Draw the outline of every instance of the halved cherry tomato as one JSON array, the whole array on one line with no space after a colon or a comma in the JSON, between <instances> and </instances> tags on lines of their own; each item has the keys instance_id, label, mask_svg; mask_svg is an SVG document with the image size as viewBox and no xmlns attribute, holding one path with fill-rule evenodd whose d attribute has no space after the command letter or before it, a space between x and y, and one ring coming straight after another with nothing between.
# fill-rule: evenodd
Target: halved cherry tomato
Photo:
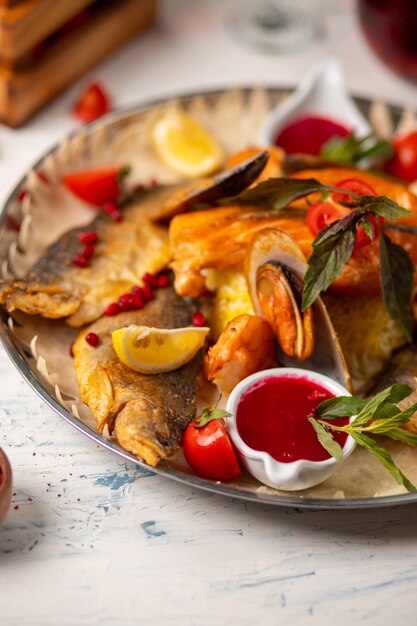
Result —
<instances>
[{"instance_id":1,"label":"halved cherry tomato","mask_svg":"<svg viewBox=\"0 0 417 626\"><path fill-rule=\"evenodd\" d=\"M307 225L314 236L317 236L318 233L333 222L342 218L349 212L330 202L323 201L312 205L309 207L306 218Z\"/></svg>"},{"instance_id":2,"label":"halved cherry tomato","mask_svg":"<svg viewBox=\"0 0 417 626\"><path fill-rule=\"evenodd\" d=\"M96 169L80 171L65 175L62 180L66 187L81 199L97 207L101 207L107 203L113 202L117 202L122 192L122 181L124 177L128 172L128 168L117 166Z\"/></svg>"},{"instance_id":3,"label":"halved cherry tomato","mask_svg":"<svg viewBox=\"0 0 417 626\"><path fill-rule=\"evenodd\" d=\"M241 470L235 452L223 421L218 419L214 419L202 427L196 428L200 424L196 421L191 422L186 428L183 439L183 450L185 458L191 467L199 474L204 477L216 480L231 480L241 475Z\"/></svg>"},{"instance_id":4,"label":"halved cherry tomato","mask_svg":"<svg viewBox=\"0 0 417 626\"><path fill-rule=\"evenodd\" d=\"M365 182L358 179L351 178L340 181L336 186L352 192L359 196L367 195L372 196L377 195L374 189ZM355 251L373 242L362 227L358 225L357 230L357 234L354 249ZM373 215L369 215L369 219L373 232L374 240L378 237L381 229L384 223L384 218L378 216L376 219ZM352 203L352 196L339 192L333 192L331 195L332 200L338 203L343 202Z\"/></svg>"},{"instance_id":5,"label":"halved cherry tomato","mask_svg":"<svg viewBox=\"0 0 417 626\"><path fill-rule=\"evenodd\" d=\"M342 188L352 192L359 196L370 195L376 195L375 190L369 185L363 181L357 179L351 178L339 182L336 187ZM331 199L336 203L352 203L353 197L348 194L346 194L339 192L333 192L331 195Z\"/></svg>"},{"instance_id":6,"label":"halved cherry tomato","mask_svg":"<svg viewBox=\"0 0 417 626\"><path fill-rule=\"evenodd\" d=\"M417 130L405 134L394 137L392 141L392 147L394 151L394 155L385 165L385 171L391 175L401 179L407 182L412 182L417 180Z\"/></svg>"},{"instance_id":7,"label":"halved cherry tomato","mask_svg":"<svg viewBox=\"0 0 417 626\"><path fill-rule=\"evenodd\" d=\"M100 117L109 111L111 107L109 98L103 87L98 83L91 83L81 95L79 99L75 104L73 110L74 115L82 121L85 122L90 122Z\"/></svg>"}]
</instances>

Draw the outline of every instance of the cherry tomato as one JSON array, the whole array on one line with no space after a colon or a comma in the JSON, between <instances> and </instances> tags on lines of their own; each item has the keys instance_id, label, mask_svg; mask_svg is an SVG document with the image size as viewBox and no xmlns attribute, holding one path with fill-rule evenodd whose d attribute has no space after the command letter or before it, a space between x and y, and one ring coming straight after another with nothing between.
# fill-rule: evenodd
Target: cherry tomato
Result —
<instances>
[{"instance_id":1,"label":"cherry tomato","mask_svg":"<svg viewBox=\"0 0 417 626\"><path fill-rule=\"evenodd\" d=\"M195 427L199 425L197 421L191 422L186 429L183 438L183 450L185 458L191 467L199 474L207 478L218 480L231 480L240 476L241 470L236 455L225 426L221 420L215 419L200 428Z\"/></svg>"},{"instance_id":2,"label":"cherry tomato","mask_svg":"<svg viewBox=\"0 0 417 626\"><path fill-rule=\"evenodd\" d=\"M345 189L354 193L359 196L368 195L376 195L375 190L369 185L363 181L356 179L346 179L340 182L335 186ZM353 197L348 194L346 194L339 192L333 192L331 195L333 202L338 203L344 202L346 203L350 203L353 201Z\"/></svg>"},{"instance_id":3,"label":"cherry tomato","mask_svg":"<svg viewBox=\"0 0 417 626\"><path fill-rule=\"evenodd\" d=\"M122 190L121 185L123 177L128 173L128 169L118 166L112 166L91 170L86 170L72 173L64 176L62 180L66 187L79 198L97 207L101 207L107 203L117 203Z\"/></svg>"},{"instance_id":4,"label":"cherry tomato","mask_svg":"<svg viewBox=\"0 0 417 626\"><path fill-rule=\"evenodd\" d=\"M330 202L323 201L312 205L309 207L306 218L307 224L313 235L316 236L320 231L333 222L340 219L346 215L347 211Z\"/></svg>"},{"instance_id":5,"label":"cherry tomato","mask_svg":"<svg viewBox=\"0 0 417 626\"><path fill-rule=\"evenodd\" d=\"M353 178L340 181L336 186L352 192L359 196L368 195L377 195L374 189L369 185L363 181ZM357 234L354 249L354 251L372 243L372 241L361 226L357 226ZM374 239L378 237L381 229L384 223L384 218L379 216L376 218L370 214L369 219L373 231ZM332 200L337 203L344 202L352 202L352 196L350 196L341 192L333 192L331 195Z\"/></svg>"},{"instance_id":6,"label":"cherry tomato","mask_svg":"<svg viewBox=\"0 0 417 626\"><path fill-rule=\"evenodd\" d=\"M392 147L395 155L386 163L385 168L386 172L393 176L401 179L407 182L414 182L417 178L417 131L413 131L407 134L394 137L392 141Z\"/></svg>"},{"instance_id":7,"label":"cherry tomato","mask_svg":"<svg viewBox=\"0 0 417 626\"><path fill-rule=\"evenodd\" d=\"M337 122L330 119L316 116L309 116L294 121L279 132L275 140L275 144L284 149L287 154L291 154L298 153L316 155L320 153L322 147L330 138L336 136L343 137L349 134L349 130Z\"/></svg>"},{"instance_id":8,"label":"cherry tomato","mask_svg":"<svg viewBox=\"0 0 417 626\"><path fill-rule=\"evenodd\" d=\"M74 115L83 122L90 122L98 118L106 113L110 110L110 101L108 95L99 83L91 83L81 95L79 99L75 104L73 110Z\"/></svg>"}]
</instances>

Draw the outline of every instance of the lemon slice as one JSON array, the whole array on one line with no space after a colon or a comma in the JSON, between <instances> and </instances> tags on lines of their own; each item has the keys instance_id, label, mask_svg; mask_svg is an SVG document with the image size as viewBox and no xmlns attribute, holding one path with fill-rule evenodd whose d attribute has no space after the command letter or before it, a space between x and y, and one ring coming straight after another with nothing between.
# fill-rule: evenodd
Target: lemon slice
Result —
<instances>
[{"instance_id":1,"label":"lemon slice","mask_svg":"<svg viewBox=\"0 0 417 626\"><path fill-rule=\"evenodd\" d=\"M179 368L193 358L193 357L204 344L205 339L209 331L209 327L188 327L176 329L161 329L144 326L131 325L112 332L112 340L114 348L120 360L133 370L146 374L155 374L169 372Z\"/></svg>"},{"instance_id":2,"label":"lemon slice","mask_svg":"<svg viewBox=\"0 0 417 626\"><path fill-rule=\"evenodd\" d=\"M224 152L217 140L191 117L178 109L171 109L160 116L154 123L151 131L154 148L164 164L176 172L188 177L204 176L213 172L221 166L224 159Z\"/></svg>"}]
</instances>

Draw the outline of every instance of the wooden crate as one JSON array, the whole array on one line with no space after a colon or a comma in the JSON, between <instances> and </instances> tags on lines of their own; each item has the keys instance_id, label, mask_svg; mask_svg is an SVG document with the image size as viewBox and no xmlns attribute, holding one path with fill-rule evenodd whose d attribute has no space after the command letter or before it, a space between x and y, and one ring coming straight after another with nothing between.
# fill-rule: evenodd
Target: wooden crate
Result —
<instances>
[{"instance_id":1,"label":"wooden crate","mask_svg":"<svg viewBox=\"0 0 417 626\"><path fill-rule=\"evenodd\" d=\"M15 6L9 7L0 6L0 121L12 126L17 127L66 87L139 31L149 25L155 17L157 0L70 0L23 0ZM10 2L14 0L0 0Z\"/></svg>"}]
</instances>

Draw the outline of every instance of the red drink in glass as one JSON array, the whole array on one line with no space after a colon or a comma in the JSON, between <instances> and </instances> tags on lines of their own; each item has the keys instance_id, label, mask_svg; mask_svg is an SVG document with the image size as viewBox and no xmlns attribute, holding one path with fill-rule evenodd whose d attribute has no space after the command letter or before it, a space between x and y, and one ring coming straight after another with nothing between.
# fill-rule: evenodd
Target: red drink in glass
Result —
<instances>
[{"instance_id":1,"label":"red drink in glass","mask_svg":"<svg viewBox=\"0 0 417 626\"><path fill-rule=\"evenodd\" d=\"M378 57L395 72L417 83L417 0L359 0L357 5L359 20L368 43Z\"/></svg>"}]
</instances>

